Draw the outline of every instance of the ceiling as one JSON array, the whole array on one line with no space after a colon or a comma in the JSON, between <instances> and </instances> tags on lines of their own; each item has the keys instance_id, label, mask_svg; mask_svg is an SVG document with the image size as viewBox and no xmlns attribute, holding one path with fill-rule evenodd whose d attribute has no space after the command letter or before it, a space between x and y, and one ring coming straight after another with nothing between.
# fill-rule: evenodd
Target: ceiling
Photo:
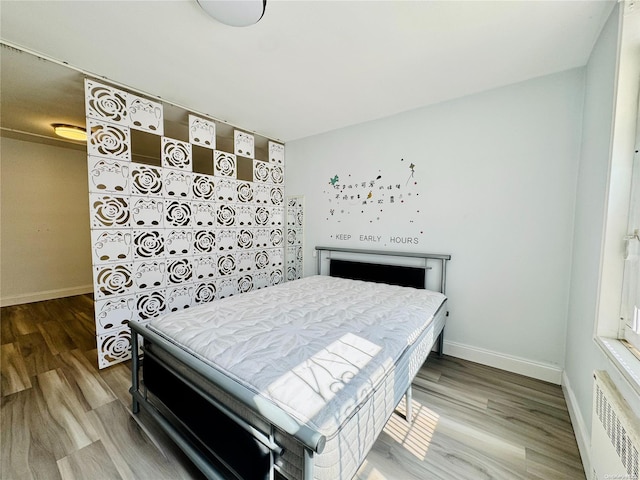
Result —
<instances>
[{"instance_id":1,"label":"ceiling","mask_svg":"<svg viewBox=\"0 0 640 480\"><path fill-rule=\"evenodd\" d=\"M194 0L166 1L0 1L0 38L7 44L57 60L122 86L150 94L276 140L289 141L584 65L615 1L374 1L296 1L268 0L265 16L255 25L243 28L224 26L206 15ZM51 121L36 117L43 114L73 117L64 110L75 103L74 111L83 106L81 74L53 63L40 72L43 61L8 48L2 48L2 132L32 128L39 122L47 128ZM5 106L11 98L31 98L31 106L14 101L9 117ZM36 101L47 88L56 92L44 106Z\"/></svg>"}]
</instances>

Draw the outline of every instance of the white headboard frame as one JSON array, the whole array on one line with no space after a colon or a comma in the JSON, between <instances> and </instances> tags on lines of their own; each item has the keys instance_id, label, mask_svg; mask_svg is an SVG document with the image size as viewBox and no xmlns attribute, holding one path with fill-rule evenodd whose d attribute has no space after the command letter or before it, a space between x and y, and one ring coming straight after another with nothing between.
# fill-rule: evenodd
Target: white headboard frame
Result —
<instances>
[{"instance_id":1,"label":"white headboard frame","mask_svg":"<svg viewBox=\"0 0 640 480\"><path fill-rule=\"evenodd\" d=\"M416 252L406 252L358 249L335 247L316 246L317 274L328 274L330 259L346 260L354 262L369 262L382 265L395 265L422 268L425 272L425 288L446 293L446 270L447 262L452 259L450 254L436 254ZM427 276L428 270L435 275Z\"/></svg>"}]
</instances>

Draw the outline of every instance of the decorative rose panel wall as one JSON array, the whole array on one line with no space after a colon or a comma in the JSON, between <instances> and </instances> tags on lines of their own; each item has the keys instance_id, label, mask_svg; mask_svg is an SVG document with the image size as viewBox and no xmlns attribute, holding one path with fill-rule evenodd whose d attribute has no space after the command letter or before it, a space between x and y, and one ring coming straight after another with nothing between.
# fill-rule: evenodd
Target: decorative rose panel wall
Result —
<instances>
[{"instance_id":1,"label":"decorative rose panel wall","mask_svg":"<svg viewBox=\"0 0 640 480\"><path fill-rule=\"evenodd\" d=\"M168 312L192 307L225 297L281 283L285 277L285 237L290 235L285 225L284 184L284 145L268 142L268 160L257 160L254 135L236 130L232 143L233 153L216 149L216 123L193 114L188 115L188 141L167 137L162 104L88 79L85 83L89 185L96 328L99 364L101 368L126 360L131 356L129 320L134 319L143 322ZM148 164L136 162L135 140L139 135L145 136L147 142L157 138L158 158ZM194 172L196 149L207 152L210 164L204 167L213 174ZM240 159L253 169L249 179L238 179L238 163Z\"/></svg>"},{"instance_id":2,"label":"decorative rose panel wall","mask_svg":"<svg viewBox=\"0 0 640 480\"><path fill-rule=\"evenodd\" d=\"M303 274L303 246L302 242L303 234L304 207L303 202L303 196L291 196L287 198L287 210L286 214L287 230L286 253L286 270L287 280L293 280L302 278Z\"/></svg>"}]
</instances>

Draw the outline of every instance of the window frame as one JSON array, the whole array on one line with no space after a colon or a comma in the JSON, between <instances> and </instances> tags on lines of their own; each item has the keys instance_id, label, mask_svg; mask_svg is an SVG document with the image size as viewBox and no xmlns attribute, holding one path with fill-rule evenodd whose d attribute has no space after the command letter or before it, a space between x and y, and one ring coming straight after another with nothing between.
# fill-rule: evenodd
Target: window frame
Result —
<instances>
[{"instance_id":1,"label":"window frame","mask_svg":"<svg viewBox=\"0 0 640 480\"><path fill-rule=\"evenodd\" d=\"M624 238L626 245L626 251L621 298L620 318L621 322L621 333L620 337L630 343L636 350L640 351L640 259L629 260L629 256L640 256L640 130L640 102L636 124L636 138L632 170L630 193L627 234Z\"/></svg>"}]
</instances>

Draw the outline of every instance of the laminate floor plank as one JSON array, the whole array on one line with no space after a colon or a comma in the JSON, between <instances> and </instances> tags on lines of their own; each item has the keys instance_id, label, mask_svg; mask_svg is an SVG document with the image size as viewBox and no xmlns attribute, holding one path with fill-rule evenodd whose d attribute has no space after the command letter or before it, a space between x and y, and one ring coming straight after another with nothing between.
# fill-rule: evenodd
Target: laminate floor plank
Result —
<instances>
[{"instance_id":1,"label":"laminate floor plank","mask_svg":"<svg viewBox=\"0 0 640 480\"><path fill-rule=\"evenodd\" d=\"M115 395L93 366L89 362L87 358L78 350L73 350L68 352L63 352L59 355L62 365L61 369L64 373L67 380L76 394L76 397L81 400L81 403L88 405L87 410L93 409L110 402L116 399Z\"/></svg>"},{"instance_id":2,"label":"laminate floor plank","mask_svg":"<svg viewBox=\"0 0 640 480\"><path fill-rule=\"evenodd\" d=\"M28 308L23 305L17 305L9 307L6 307L6 313L4 307L2 314L3 321L9 321L11 330L16 337L22 335L37 332L37 327L38 321L34 317L34 309L32 303Z\"/></svg>"},{"instance_id":3,"label":"laminate floor plank","mask_svg":"<svg viewBox=\"0 0 640 480\"><path fill-rule=\"evenodd\" d=\"M181 478L204 479L201 473L186 457L186 456L164 432L157 425L149 415L142 409L138 415L131 414L131 396L129 392L131 385L131 376L130 361L118 364L106 369L100 370L100 376L110 387L118 399L124 411L128 412L128 420L135 422L138 427L155 446L163 458L168 458L171 462L179 467L183 473Z\"/></svg>"},{"instance_id":4,"label":"laminate floor plank","mask_svg":"<svg viewBox=\"0 0 640 480\"><path fill-rule=\"evenodd\" d=\"M516 382L510 380L514 378L520 379L510 372L505 372L509 375L496 375L499 370L494 368L475 364L462 369L458 366L459 362L448 362L441 368L448 369L443 372L439 370L442 376L438 383L445 383L447 378L455 377L456 381L464 381L472 391L487 395L488 398L497 399L507 394L510 398L523 398L553 407L566 409L564 398L560 387L540 381L534 389L530 378ZM454 367L449 370L450 365Z\"/></svg>"},{"instance_id":5,"label":"laminate floor plank","mask_svg":"<svg viewBox=\"0 0 640 480\"><path fill-rule=\"evenodd\" d=\"M73 317L63 322L59 322L62 327L71 340L76 348L84 351L96 348L95 325L87 325L87 323L81 319L76 317Z\"/></svg>"},{"instance_id":6,"label":"laminate floor plank","mask_svg":"<svg viewBox=\"0 0 640 480\"><path fill-rule=\"evenodd\" d=\"M191 468L184 468L190 464L182 457L177 462L174 455L169 455L152 440L125 407L118 400L97 408L90 413L94 427L99 433L104 445L122 478L133 480L143 478L190 478L195 471ZM162 439L162 443L168 443L170 439Z\"/></svg>"},{"instance_id":7,"label":"laminate floor plank","mask_svg":"<svg viewBox=\"0 0 640 480\"><path fill-rule=\"evenodd\" d=\"M483 429L473 427L464 422L460 422L448 416L442 416L430 409L428 404L422 402L414 397L413 403L413 418L411 423L407 422L398 415L393 415L383 430L398 442L404 444L404 440L416 437L422 439L412 444L421 446L422 451L414 447L414 453L425 458L428 451L424 446L431 443L431 439L437 434L452 439L486 456L497 460L511 471L524 473L526 461L526 449L521 445L507 441L499 436L491 435ZM404 413L404 399L397 411L402 414Z\"/></svg>"},{"instance_id":8,"label":"laminate floor plank","mask_svg":"<svg viewBox=\"0 0 640 480\"><path fill-rule=\"evenodd\" d=\"M81 295L61 298L57 300L66 310L72 312L75 317L84 319L89 325L95 325L94 312L94 301L93 294L85 294Z\"/></svg>"},{"instance_id":9,"label":"laminate floor plank","mask_svg":"<svg viewBox=\"0 0 640 480\"><path fill-rule=\"evenodd\" d=\"M73 313L74 317L90 332L95 335L95 328L94 305L93 295L82 295L82 296L70 298L71 297L65 299L68 304L70 309Z\"/></svg>"},{"instance_id":10,"label":"laminate floor plank","mask_svg":"<svg viewBox=\"0 0 640 480\"><path fill-rule=\"evenodd\" d=\"M562 407L552 406L534 400L521 397L515 397L503 396L490 400L494 404L499 404L504 406L504 408L511 408L515 412L521 413L525 415L531 415L537 418L546 419L553 422L554 425L567 431L573 433L570 417L565 403Z\"/></svg>"},{"instance_id":11,"label":"laminate floor plank","mask_svg":"<svg viewBox=\"0 0 640 480\"><path fill-rule=\"evenodd\" d=\"M467 361L446 355L437 359L428 369L441 373L446 373L453 377L461 379L466 378L474 381L480 386L484 385L492 390L503 384L514 390L515 395L518 391L531 392L535 395L540 395L553 397L562 400L563 396L561 388L557 385L527 377L511 372L507 372L496 368Z\"/></svg>"},{"instance_id":12,"label":"laminate floor plank","mask_svg":"<svg viewBox=\"0 0 640 480\"><path fill-rule=\"evenodd\" d=\"M98 361L98 357L97 348L94 346L95 347L90 350L83 351L83 355L87 358L90 364L96 366L97 369ZM108 369L104 370L100 370L100 372L108 371L111 367Z\"/></svg>"},{"instance_id":13,"label":"laminate floor plank","mask_svg":"<svg viewBox=\"0 0 640 480\"><path fill-rule=\"evenodd\" d=\"M33 418L36 413L36 393L34 389L29 389L3 398L0 417L2 437L2 448L0 478L8 480L32 479L37 480L61 480L56 463L56 458L46 439L41 438L46 434L42 430L47 428L47 424Z\"/></svg>"},{"instance_id":14,"label":"laminate floor plank","mask_svg":"<svg viewBox=\"0 0 640 480\"><path fill-rule=\"evenodd\" d=\"M132 418L140 427L155 445L160 453L171 461L179 466L185 472L183 478L188 478L194 480L205 480L205 476L195 466L188 458L184 452L179 448L144 409L140 410L139 414L133 415L129 409Z\"/></svg>"},{"instance_id":15,"label":"laminate floor plank","mask_svg":"<svg viewBox=\"0 0 640 480\"><path fill-rule=\"evenodd\" d=\"M535 475L541 478L547 479L551 478L561 480L567 480L584 479L585 476L582 464L579 460L580 457L564 456L559 458L541 454L532 449L527 448L527 471L528 475Z\"/></svg>"},{"instance_id":16,"label":"laminate floor plank","mask_svg":"<svg viewBox=\"0 0 640 480\"><path fill-rule=\"evenodd\" d=\"M58 466L62 480L77 480L98 479L121 480L122 478L104 447L101 441L97 441L87 446L82 448L63 458L58 461Z\"/></svg>"},{"instance_id":17,"label":"laminate floor plank","mask_svg":"<svg viewBox=\"0 0 640 480\"><path fill-rule=\"evenodd\" d=\"M47 301L41 301L23 305L24 309L24 321L30 324L38 324L50 321L57 321L57 317L52 317L50 311L55 308L56 302L59 300L49 300Z\"/></svg>"},{"instance_id":18,"label":"laminate floor plank","mask_svg":"<svg viewBox=\"0 0 640 480\"><path fill-rule=\"evenodd\" d=\"M502 399L498 401L491 400L488 406L489 410L494 411L502 416L506 418L516 418L530 425L542 425L546 427L546 432L556 437L572 442L575 438L574 432L570 423L563 418L557 418L552 410L551 412L545 408L538 408L532 403L528 408L520 406L515 406L507 400Z\"/></svg>"},{"instance_id":19,"label":"laminate floor plank","mask_svg":"<svg viewBox=\"0 0 640 480\"><path fill-rule=\"evenodd\" d=\"M129 480L183 479L203 480L203 476L144 410L132 416L129 390L131 380L130 361L98 370L92 295L80 295L57 300L2 308L0 312L3 364L0 424L1 474L3 480L44 479ZM404 421L404 403L399 406L356 475L356 480L581 480L585 477L562 390L559 386L447 356L431 356L416 377L413 390L413 423Z\"/></svg>"},{"instance_id":20,"label":"laminate floor plank","mask_svg":"<svg viewBox=\"0 0 640 480\"><path fill-rule=\"evenodd\" d=\"M65 299L63 298L40 302L35 303L36 308L33 313L39 318L41 323L53 321L61 323L68 320L70 316L70 309L64 305Z\"/></svg>"},{"instance_id":21,"label":"laminate floor plank","mask_svg":"<svg viewBox=\"0 0 640 480\"><path fill-rule=\"evenodd\" d=\"M30 377L58 368L61 366L58 356L52 354L46 343L42 335L39 331L30 334L22 335L17 339L21 354Z\"/></svg>"},{"instance_id":22,"label":"laminate floor plank","mask_svg":"<svg viewBox=\"0 0 640 480\"><path fill-rule=\"evenodd\" d=\"M4 344L0 350L0 386L3 396L9 395L26 389L31 388L31 383L26 365L18 347L13 343Z\"/></svg>"},{"instance_id":23,"label":"laminate floor plank","mask_svg":"<svg viewBox=\"0 0 640 480\"><path fill-rule=\"evenodd\" d=\"M0 344L12 343L16 342L17 338L20 334L15 331L15 324L11 317L17 314L18 306L10 306L1 308L0 319Z\"/></svg>"},{"instance_id":24,"label":"laminate floor plank","mask_svg":"<svg viewBox=\"0 0 640 480\"><path fill-rule=\"evenodd\" d=\"M426 404L439 415L445 415L472 428L481 429L491 435L501 438L510 443L534 448L542 452L549 449L550 455L562 456L566 455L575 456L577 452L577 447L575 443L575 438L570 438L565 435L558 435L554 429L553 425L531 421L525 417L513 416L494 408L488 407L485 412L468 408L457 399L453 399L414 388L414 398ZM462 385L459 390L461 395L464 391Z\"/></svg>"},{"instance_id":25,"label":"laminate floor plank","mask_svg":"<svg viewBox=\"0 0 640 480\"><path fill-rule=\"evenodd\" d=\"M453 438L462 444L474 449L490 458L498 459L500 463L514 471L518 471L524 474L526 459L526 448L519 444L505 440L503 437L490 434L483 429L474 428L463 422L456 421L446 416L438 418L437 424L435 428L437 432L450 438Z\"/></svg>"},{"instance_id":26,"label":"laminate floor plank","mask_svg":"<svg viewBox=\"0 0 640 480\"><path fill-rule=\"evenodd\" d=\"M432 479L436 480L469 479L522 480L526 479L526 473L524 461L516 467L502 464L497 460L486 455L476 449L442 433L436 428L427 449L423 452L398 442L385 431L381 434L367 458L367 460L384 479L414 479L419 480ZM362 467L355 478L369 480L369 478L361 475Z\"/></svg>"},{"instance_id":27,"label":"laminate floor plank","mask_svg":"<svg viewBox=\"0 0 640 480\"><path fill-rule=\"evenodd\" d=\"M528 447L535 448L542 452L547 451L554 455L563 456L570 456L578 454L577 447L574 435L569 436L564 432L559 432L555 425L533 420L524 416L514 416L510 413L489 407L488 416L491 420L491 424L487 427L488 431L492 431L497 433L512 441L518 442Z\"/></svg>"},{"instance_id":28,"label":"laminate floor plank","mask_svg":"<svg viewBox=\"0 0 640 480\"><path fill-rule=\"evenodd\" d=\"M66 379L62 371L58 369L37 375L38 388L33 388L37 395L36 400L36 406L30 426L32 428L36 427L39 434L43 435L42 442L46 441L57 459L64 457L98 440L97 434L88 419L85 411Z\"/></svg>"},{"instance_id":29,"label":"laminate floor plank","mask_svg":"<svg viewBox=\"0 0 640 480\"><path fill-rule=\"evenodd\" d=\"M523 387L529 391L538 392L548 394L559 398L563 398L562 390L557 385L553 384L515 373L502 370L489 366L467 361L446 355L442 357L437 357L437 361L432 361L427 370L435 370L439 372L445 371L453 375L457 378L464 378L465 374L474 377L481 382L506 382L510 385Z\"/></svg>"},{"instance_id":30,"label":"laminate floor plank","mask_svg":"<svg viewBox=\"0 0 640 480\"><path fill-rule=\"evenodd\" d=\"M56 355L60 353L72 350L78 348L58 321L46 321L38 324L38 328L52 354Z\"/></svg>"},{"instance_id":31,"label":"laminate floor plank","mask_svg":"<svg viewBox=\"0 0 640 480\"><path fill-rule=\"evenodd\" d=\"M131 401L131 395L129 391L131 384L131 378L130 361L127 361L99 371L100 376L110 388L111 390L121 403L130 409ZM97 362L97 355L94 360Z\"/></svg>"},{"instance_id":32,"label":"laminate floor plank","mask_svg":"<svg viewBox=\"0 0 640 480\"><path fill-rule=\"evenodd\" d=\"M486 394L472 389L460 396L459 385L448 383L445 377L440 376L438 381L435 382L429 379L423 374L423 370L420 370L412 383L414 391L423 391L449 399L464 408L468 408L482 412L486 411L488 405L489 399Z\"/></svg>"}]
</instances>

